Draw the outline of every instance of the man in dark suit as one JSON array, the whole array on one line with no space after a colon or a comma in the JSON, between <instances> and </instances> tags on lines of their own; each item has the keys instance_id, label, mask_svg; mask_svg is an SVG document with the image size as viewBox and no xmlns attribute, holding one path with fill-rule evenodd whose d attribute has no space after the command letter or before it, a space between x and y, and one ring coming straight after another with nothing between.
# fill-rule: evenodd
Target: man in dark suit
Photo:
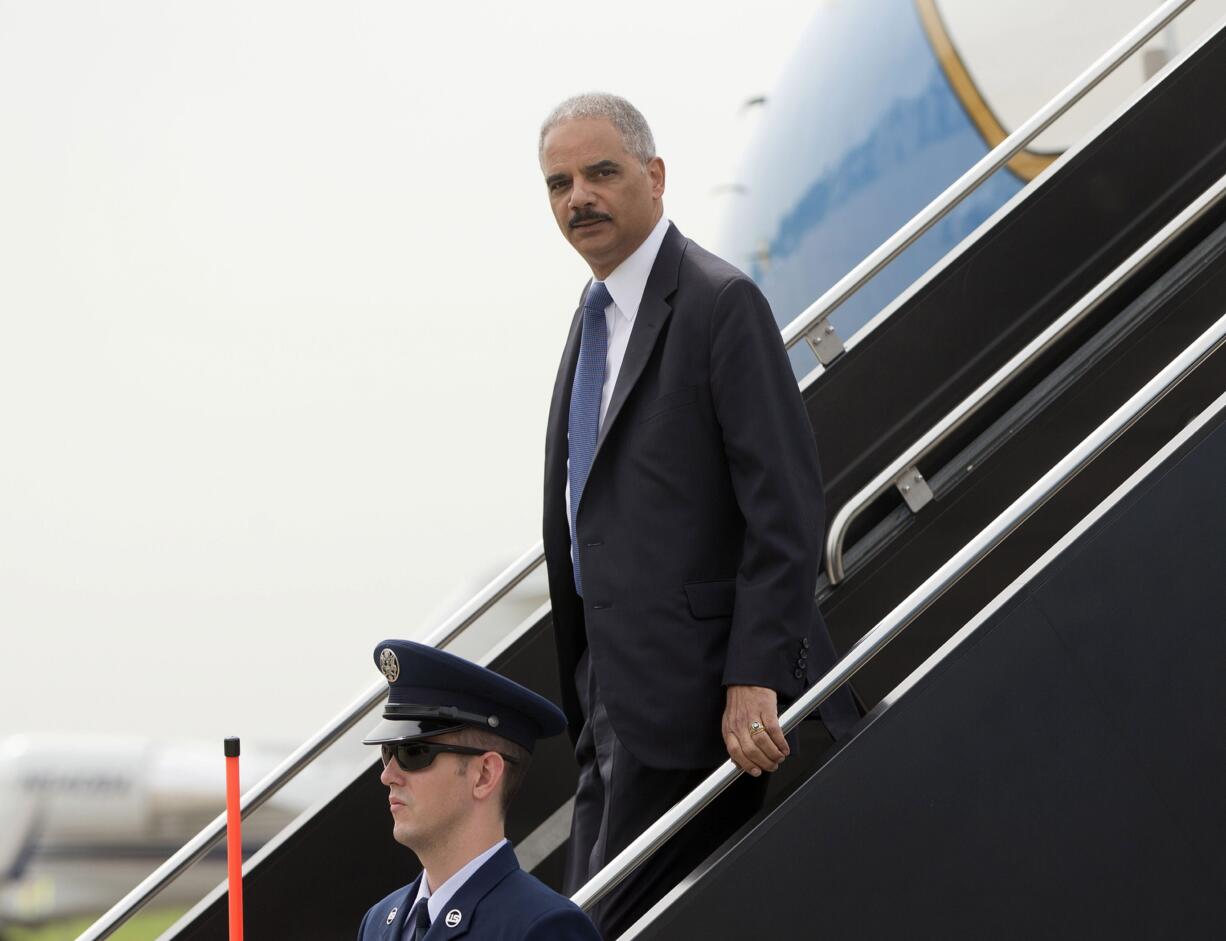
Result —
<instances>
[{"instance_id":1,"label":"man in dark suit","mask_svg":"<svg viewBox=\"0 0 1226 941\"><path fill-rule=\"evenodd\" d=\"M407 641L388 640L375 647L375 662L391 687L382 722L365 741L381 746L394 838L414 851L425 868L416 880L372 906L361 923L358 941L440 941L466 935L473 941L600 941L594 926L575 905L521 870L504 833L505 810L522 780L536 739L562 732L566 721L555 705L512 681L444 651Z\"/></svg>"},{"instance_id":2,"label":"man in dark suit","mask_svg":"<svg viewBox=\"0 0 1226 941\"><path fill-rule=\"evenodd\" d=\"M791 752L778 722L779 710L833 663L833 649L814 600L823 528L823 500L814 441L775 321L761 292L747 276L684 237L663 214L665 170L643 116L622 98L594 93L570 99L557 108L540 129L539 158L555 220L593 272L571 326L553 393L546 442L544 538L565 708L581 769L567 860L567 891L574 891L728 756L747 772L706 814L609 895L592 916L608 940L621 932L763 804L766 778ZM859 715L846 692L821 713L831 732L840 736Z\"/></svg>"}]
</instances>

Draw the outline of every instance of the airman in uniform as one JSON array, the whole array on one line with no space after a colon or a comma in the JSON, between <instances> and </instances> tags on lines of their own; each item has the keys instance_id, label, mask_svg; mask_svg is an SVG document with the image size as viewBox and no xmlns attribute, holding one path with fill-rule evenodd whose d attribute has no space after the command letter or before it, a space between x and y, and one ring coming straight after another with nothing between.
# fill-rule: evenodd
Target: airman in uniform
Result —
<instances>
[{"instance_id":1,"label":"airman in uniform","mask_svg":"<svg viewBox=\"0 0 1226 941\"><path fill-rule=\"evenodd\" d=\"M375 647L374 660L390 685L383 720L364 742L381 747L383 767L380 780L388 789L394 839L413 850L425 869L418 878L371 907L361 923L358 941L449 941L464 935L471 941L600 941L597 931L580 908L521 869L504 832L506 807L522 781L536 740L564 730L564 714L546 699L500 675L441 650L408 641L388 640Z\"/></svg>"}]
</instances>

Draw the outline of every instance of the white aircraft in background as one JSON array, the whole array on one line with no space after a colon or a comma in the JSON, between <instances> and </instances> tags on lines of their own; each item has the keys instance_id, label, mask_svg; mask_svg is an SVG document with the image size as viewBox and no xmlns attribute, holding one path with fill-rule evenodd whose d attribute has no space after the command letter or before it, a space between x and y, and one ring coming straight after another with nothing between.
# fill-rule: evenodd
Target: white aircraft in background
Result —
<instances>
[{"instance_id":1,"label":"white aircraft in background","mask_svg":"<svg viewBox=\"0 0 1226 941\"><path fill-rule=\"evenodd\" d=\"M14 736L0 740L0 926L40 924L75 915L92 915L106 910L216 817L225 808L225 769L222 743L168 743L132 738ZM349 761L316 762L243 824L244 853L251 853L305 809L353 778ZM158 897L157 907L189 907L225 878L224 841ZM270 771L284 756L244 744L241 768L244 790Z\"/></svg>"}]
</instances>

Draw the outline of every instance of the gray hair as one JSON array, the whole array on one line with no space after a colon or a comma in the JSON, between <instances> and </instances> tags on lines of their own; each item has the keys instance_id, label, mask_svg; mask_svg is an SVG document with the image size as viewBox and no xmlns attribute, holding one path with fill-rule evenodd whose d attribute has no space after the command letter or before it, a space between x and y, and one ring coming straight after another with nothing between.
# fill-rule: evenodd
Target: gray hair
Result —
<instances>
[{"instance_id":1,"label":"gray hair","mask_svg":"<svg viewBox=\"0 0 1226 941\"><path fill-rule=\"evenodd\" d=\"M553 128L565 122L578 119L605 119L611 122L620 133L627 150L645 164L656 156L653 135L643 115L627 99L608 93L594 92L573 96L560 103L550 114L541 126L538 144L538 159L543 159L544 142L547 135Z\"/></svg>"}]
</instances>

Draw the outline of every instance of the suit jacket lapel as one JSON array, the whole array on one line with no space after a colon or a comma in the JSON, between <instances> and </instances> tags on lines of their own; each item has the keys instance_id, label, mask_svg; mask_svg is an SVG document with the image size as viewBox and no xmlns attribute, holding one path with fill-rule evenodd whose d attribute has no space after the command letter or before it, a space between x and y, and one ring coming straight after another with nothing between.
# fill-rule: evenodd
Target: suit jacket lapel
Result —
<instances>
[{"instance_id":1,"label":"suit jacket lapel","mask_svg":"<svg viewBox=\"0 0 1226 941\"><path fill-rule=\"evenodd\" d=\"M520 868L512 847L508 842L472 875L447 902L446 908L432 924L425 941L450 941L466 933L471 926L474 912L483 898L506 877ZM449 918L455 924L448 925Z\"/></svg>"},{"instance_id":2,"label":"suit jacket lapel","mask_svg":"<svg viewBox=\"0 0 1226 941\"><path fill-rule=\"evenodd\" d=\"M600 457L603 444L648 361L663 327L673 310L668 300L677 288L678 272L686 240L674 224L670 223L648 279L606 415L599 434L592 467ZM554 388L546 439L546 540L551 536L551 515L555 507L564 507L570 394L578 358L582 332L582 308L581 304L574 316ZM569 538L569 524L563 511L557 525L558 539Z\"/></svg>"},{"instance_id":3,"label":"suit jacket lapel","mask_svg":"<svg viewBox=\"0 0 1226 941\"><path fill-rule=\"evenodd\" d=\"M376 922L374 926L379 933L375 937L381 937L391 941L400 941L403 935L412 904L416 898L420 881L424 876L424 872L408 886L395 896L387 912L383 914L383 920Z\"/></svg>"},{"instance_id":4,"label":"suit jacket lapel","mask_svg":"<svg viewBox=\"0 0 1226 941\"><path fill-rule=\"evenodd\" d=\"M669 299L677 288L678 270L684 248L684 238L676 227L670 223L647 281L607 412L599 434L592 464L593 469L599 459L603 444L616 421L628 397L641 375L672 309Z\"/></svg>"},{"instance_id":5,"label":"suit jacket lapel","mask_svg":"<svg viewBox=\"0 0 1226 941\"><path fill-rule=\"evenodd\" d=\"M565 488L567 476L569 403L579 354L582 330L582 307L578 307L574 316L563 354L551 401L546 438L545 527L547 541L551 535L569 540L569 523L565 519ZM560 517L554 515L557 508L561 509Z\"/></svg>"}]
</instances>

